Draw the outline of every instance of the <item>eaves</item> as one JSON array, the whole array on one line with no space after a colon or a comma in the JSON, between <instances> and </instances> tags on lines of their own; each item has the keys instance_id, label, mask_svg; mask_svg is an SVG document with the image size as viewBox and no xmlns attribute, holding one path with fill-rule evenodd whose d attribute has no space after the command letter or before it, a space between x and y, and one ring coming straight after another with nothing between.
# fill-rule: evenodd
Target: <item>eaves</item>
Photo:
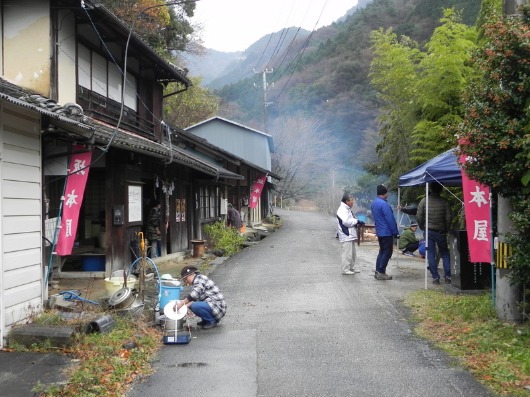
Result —
<instances>
[{"instance_id":1,"label":"eaves","mask_svg":"<svg viewBox=\"0 0 530 397\"><path fill-rule=\"evenodd\" d=\"M186 166L217 178L224 178L241 180L245 177L195 157L177 147L171 147L148 139L135 134L100 122L85 116L83 118L86 122L74 120L47 109L0 92L0 99L15 105L40 113L47 121L51 127L68 135L72 135L86 143L98 144L117 148L143 154L163 160L168 164L172 162Z\"/></svg>"}]
</instances>

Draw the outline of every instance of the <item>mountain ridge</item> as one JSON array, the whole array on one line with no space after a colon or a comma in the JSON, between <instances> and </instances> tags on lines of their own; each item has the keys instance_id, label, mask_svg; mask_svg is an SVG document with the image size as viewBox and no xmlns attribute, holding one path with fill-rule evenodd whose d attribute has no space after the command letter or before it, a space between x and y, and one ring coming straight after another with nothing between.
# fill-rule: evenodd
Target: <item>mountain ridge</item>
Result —
<instances>
[{"instance_id":1,"label":"mountain ridge","mask_svg":"<svg viewBox=\"0 0 530 397\"><path fill-rule=\"evenodd\" d=\"M337 156L345 166L358 167L376 160L375 149L378 139L377 131L378 99L368 76L370 64L372 58L370 36L373 30L392 28L397 35L405 35L418 42L420 47L428 41L443 14L443 9L453 7L461 11L464 23L473 25L480 9L482 0L363 0L354 8L353 12L338 22L295 38L293 28L289 29L292 40L284 40L279 48L284 52L267 49L267 42L281 43L281 31L263 37L246 50L244 61L229 64L223 73L210 81L215 87L215 93L221 97L223 104L219 115L261 130L267 131L266 119L271 123L276 119L299 113L319 120L341 143ZM269 86L265 95L257 89L263 90L262 75L253 71L262 72L265 66L275 71L267 76ZM267 113L264 121L264 105Z\"/></svg>"}]
</instances>

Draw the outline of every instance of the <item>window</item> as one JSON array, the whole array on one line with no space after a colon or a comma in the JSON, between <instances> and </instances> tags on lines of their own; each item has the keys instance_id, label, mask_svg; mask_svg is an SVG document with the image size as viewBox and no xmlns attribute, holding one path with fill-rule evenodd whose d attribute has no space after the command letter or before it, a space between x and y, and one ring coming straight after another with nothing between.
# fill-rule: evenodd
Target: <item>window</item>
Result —
<instances>
[{"instance_id":1,"label":"window","mask_svg":"<svg viewBox=\"0 0 530 397\"><path fill-rule=\"evenodd\" d=\"M94 93L98 94L105 98L121 103L121 93L123 76L118 66L82 44L78 44L78 82L80 86L86 88ZM137 102L136 98L137 90L137 80L131 73L127 73L126 85L124 95L124 105L137 112Z\"/></svg>"},{"instance_id":2,"label":"window","mask_svg":"<svg viewBox=\"0 0 530 397\"><path fill-rule=\"evenodd\" d=\"M217 187L211 186L201 186L199 190L199 206L200 218L203 219L215 218L219 216L219 205L218 207L219 199L219 192Z\"/></svg>"}]
</instances>

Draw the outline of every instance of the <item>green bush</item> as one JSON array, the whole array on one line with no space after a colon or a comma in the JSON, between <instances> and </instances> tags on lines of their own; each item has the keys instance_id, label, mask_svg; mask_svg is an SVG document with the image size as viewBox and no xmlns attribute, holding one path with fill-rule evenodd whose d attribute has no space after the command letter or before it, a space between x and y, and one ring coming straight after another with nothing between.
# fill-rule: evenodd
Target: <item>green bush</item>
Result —
<instances>
[{"instance_id":1,"label":"green bush","mask_svg":"<svg viewBox=\"0 0 530 397\"><path fill-rule=\"evenodd\" d=\"M240 250L244 241L243 237L237 229L231 227L227 227L223 222L216 222L216 223L205 225L205 230L212 242L214 250L222 250L224 254L223 255L229 256L234 254Z\"/></svg>"}]
</instances>

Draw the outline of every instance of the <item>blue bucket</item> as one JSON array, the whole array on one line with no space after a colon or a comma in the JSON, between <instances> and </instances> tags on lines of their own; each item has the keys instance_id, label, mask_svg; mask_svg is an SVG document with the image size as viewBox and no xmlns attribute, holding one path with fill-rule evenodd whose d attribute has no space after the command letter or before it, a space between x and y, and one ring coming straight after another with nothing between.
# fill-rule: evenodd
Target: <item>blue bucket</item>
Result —
<instances>
[{"instance_id":1,"label":"blue bucket","mask_svg":"<svg viewBox=\"0 0 530 397\"><path fill-rule=\"evenodd\" d=\"M167 303L170 301L175 300L180 300L180 294L183 288L182 286L169 286L161 284L161 295L159 303L160 310L162 311Z\"/></svg>"}]
</instances>

